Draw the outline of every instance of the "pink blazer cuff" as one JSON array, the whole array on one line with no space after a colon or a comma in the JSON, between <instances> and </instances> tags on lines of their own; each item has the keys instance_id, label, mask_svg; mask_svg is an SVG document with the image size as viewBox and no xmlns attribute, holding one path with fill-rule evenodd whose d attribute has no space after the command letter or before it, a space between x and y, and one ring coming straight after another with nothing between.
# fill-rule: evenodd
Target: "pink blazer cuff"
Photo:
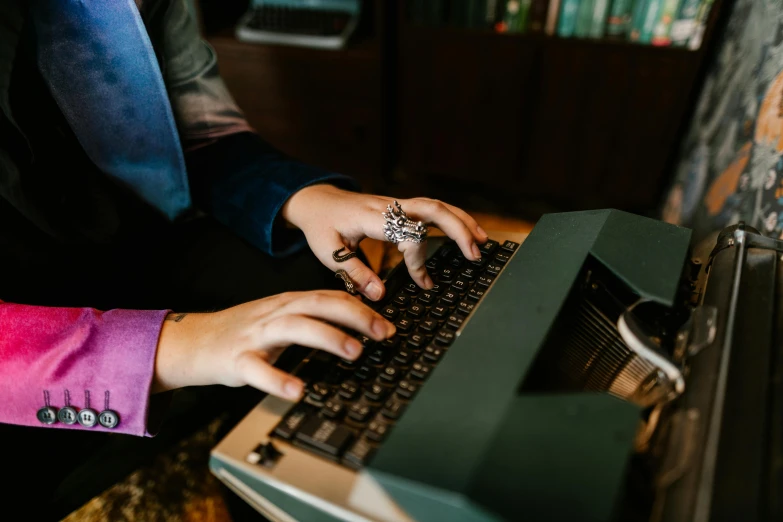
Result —
<instances>
[{"instance_id":1,"label":"pink blazer cuff","mask_svg":"<svg viewBox=\"0 0 783 522\"><path fill-rule=\"evenodd\" d=\"M43 427L49 429L77 429L120 433L151 437L155 429L147 426L150 415L150 389L154 373L155 357L162 322L169 311L114 310L103 312L90 308L58 308L4 303L0 301L0 379L5 396L0 401L0 423ZM164 407L167 401L154 401ZM48 406L54 409L41 411Z\"/></svg>"}]
</instances>

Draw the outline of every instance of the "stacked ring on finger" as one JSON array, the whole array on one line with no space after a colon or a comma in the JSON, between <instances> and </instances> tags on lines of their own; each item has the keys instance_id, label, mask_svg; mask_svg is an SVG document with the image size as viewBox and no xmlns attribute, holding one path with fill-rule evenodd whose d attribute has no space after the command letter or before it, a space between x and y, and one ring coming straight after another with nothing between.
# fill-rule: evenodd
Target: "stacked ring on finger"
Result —
<instances>
[{"instance_id":1,"label":"stacked ring on finger","mask_svg":"<svg viewBox=\"0 0 783 522\"><path fill-rule=\"evenodd\" d=\"M421 221L415 222L409 218L398 202L394 200L394 209L391 204L387 206L387 212L382 214L386 221L383 228L385 237L392 243L397 244L404 241L408 241L416 243L421 243L427 239L428 229L426 225Z\"/></svg>"},{"instance_id":2,"label":"stacked ring on finger","mask_svg":"<svg viewBox=\"0 0 783 522\"><path fill-rule=\"evenodd\" d=\"M357 291L354 283L348 275L346 271L342 269L340 269L335 272L335 277L343 280L347 292L352 295L356 295Z\"/></svg>"}]
</instances>

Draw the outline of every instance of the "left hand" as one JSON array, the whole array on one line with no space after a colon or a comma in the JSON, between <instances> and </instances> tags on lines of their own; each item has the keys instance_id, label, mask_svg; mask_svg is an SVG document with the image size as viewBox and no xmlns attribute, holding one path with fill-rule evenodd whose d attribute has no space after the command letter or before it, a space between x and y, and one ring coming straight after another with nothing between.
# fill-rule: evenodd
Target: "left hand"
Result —
<instances>
[{"instance_id":1,"label":"left hand","mask_svg":"<svg viewBox=\"0 0 783 522\"><path fill-rule=\"evenodd\" d=\"M282 216L291 224L303 231L311 249L323 264L332 270L344 269L355 284L359 292L374 301L381 299L386 291L378 275L356 257L339 264L332 257L332 252L344 246L353 252L357 250L361 241L367 237L386 241L383 229L384 221L382 215L393 202L394 198L369 195L345 191L328 184L320 184L307 187L299 191L288 200L282 209ZM398 199L402 208L412 220L435 226L455 241L467 259L476 260L482 257L476 242L483 244L489 238L476 221L463 210L436 200L426 198ZM416 243L406 241L398 244L398 248L403 254L406 265L414 282L424 289L432 288L433 283L426 270L426 242Z\"/></svg>"}]
</instances>

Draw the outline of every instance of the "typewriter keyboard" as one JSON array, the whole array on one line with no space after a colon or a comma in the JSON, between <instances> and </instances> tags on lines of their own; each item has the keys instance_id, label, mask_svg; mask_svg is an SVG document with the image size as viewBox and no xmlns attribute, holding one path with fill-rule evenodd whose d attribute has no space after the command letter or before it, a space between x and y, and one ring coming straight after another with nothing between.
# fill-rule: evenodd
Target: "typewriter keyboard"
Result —
<instances>
[{"instance_id":1,"label":"typewriter keyboard","mask_svg":"<svg viewBox=\"0 0 783 522\"><path fill-rule=\"evenodd\" d=\"M294 406L274 429L271 436L288 441L301 448L358 470L368 462L443 358L466 320L491 286L519 245L515 242L490 240L481 247L482 260L468 261L453 241L448 241L425 263L435 285L431 290L424 290L413 283L403 262L386 280L387 294L383 301L370 305L397 326L397 334L379 343L362 336L357 336L364 346L362 354L355 362L318 350L313 350L310 356L294 373L308 385L303 398Z\"/></svg>"}]
</instances>

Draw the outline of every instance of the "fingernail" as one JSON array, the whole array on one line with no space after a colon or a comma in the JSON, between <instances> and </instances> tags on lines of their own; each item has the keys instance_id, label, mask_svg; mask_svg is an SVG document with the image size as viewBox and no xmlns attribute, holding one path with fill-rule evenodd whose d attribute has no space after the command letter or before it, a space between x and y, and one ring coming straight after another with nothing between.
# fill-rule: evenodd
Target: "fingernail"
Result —
<instances>
[{"instance_id":1,"label":"fingernail","mask_svg":"<svg viewBox=\"0 0 783 522\"><path fill-rule=\"evenodd\" d=\"M298 398L302 394L303 390L303 383L300 381L294 380L290 380L284 385L284 390L287 396L294 399Z\"/></svg>"},{"instance_id":2,"label":"fingernail","mask_svg":"<svg viewBox=\"0 0 783 522\"><path fill-rule=\"evenodd\" d=\"M371 299L376 300L380 299L382 295L382 288L378 284L373 282L368 285L367 290L367 294Z\"/></svg>"},{"instance_id":3,"label":"fingernail","mask_svg":"<svg viewBox=\"0 0 783 522\"><path fill-rule=\"evenodd\" d=\"M426 289L430 290L434 287L434 283L430 277L429 275L425 275L424 281L424 285Z\"/></svg>"},{"instance_id":4,"label":"fingernail","mask_svg":"<svg viewBox=\"0 0 783 522\"><path fill-rule=\"evenodd\" d=\"M477 227L477 232L479 232L479 234L486 238L488 237L488 234L484 231L482 227L478 226Z\"/></svg>"},{"instance_id":5,"label":"fingernail","mask_svg":"<svg viewBox=\"0 0 783 522\"><path fill-rule=\"evenodd\" d=\"M375 335L381 338L387 338L392 336L396 331L396 327L392 323L381 317L377 317L373 323L372 330Z\"/></svg>"},{"instance_id":6,"label":"fingernail","mask_svg":"<svg viewBox=\"0 0 783 522\"><path fill-rule=\"evenodd\" d=\"M349 357L354 358L358 356L362 348L361 344L358 340L351 338L345 344L344 349L346 353Z\"/></svg>"},{"instance_id":7,"label":"fingernail","mask_svg":"<svg viewBox=\"0 0 783 522\"><path fill-rule=\"evenodd\" d=\"M478 259L481 257L481 253L478 246L474 243L472 246L472 252L477 259Z\"/></svg>"}]
</instances>

